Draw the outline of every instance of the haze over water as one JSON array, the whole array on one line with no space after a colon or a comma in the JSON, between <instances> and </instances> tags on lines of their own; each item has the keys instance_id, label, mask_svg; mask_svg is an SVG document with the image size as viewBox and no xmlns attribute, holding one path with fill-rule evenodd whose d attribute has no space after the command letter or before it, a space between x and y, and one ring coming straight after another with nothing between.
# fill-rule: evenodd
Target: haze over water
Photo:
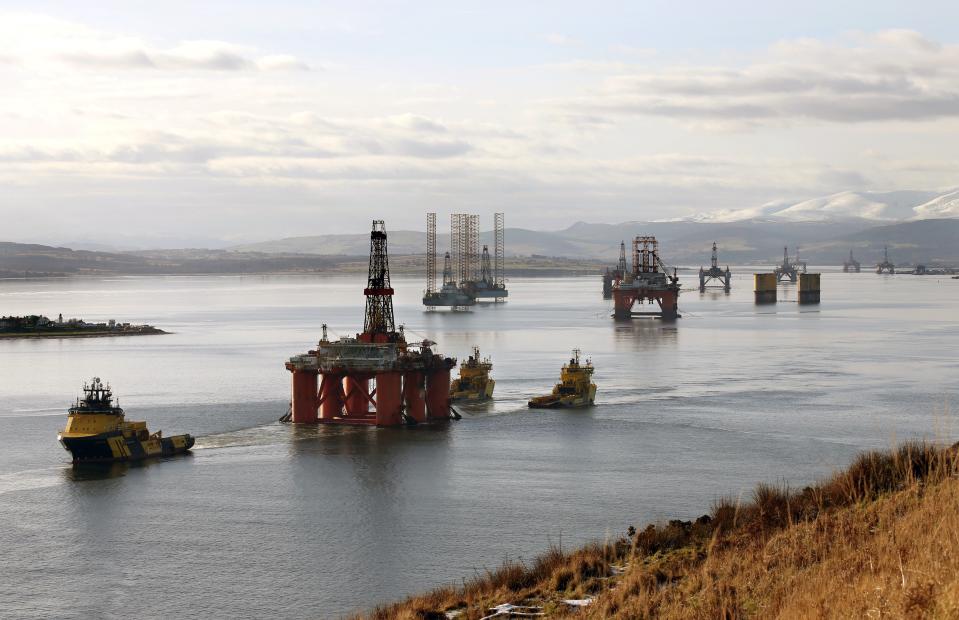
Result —
<instances>
[{"instance_id":1,"label":"haze over water","mask_svg":"<svg viewBox=\"0 0 959 620\"><path fill-rule=\"evenodd\" d=\"M912 436L954 441L959 308L959 281L934 277L825 273L820 306L797 306L794 285L781 286L778 305L754 306L749 269L734 269L733 293L685 291L679 299L683 318L671 325L649 320L615 324L597 278L511 279L509 303L459 314L422 312L420 279L395 278L397 322L406 325L408 337L435 339L441 352L463 359L474 343L493 358L497 400L447 427L430 429L298 428L275 422L288 409L289 377L282 362L312 347L326 322L335 336L352 335L363 327L362 277L281 276L121 278L0 282L0 314L45 314L152 323L174 334L149 337L0 341L0 534L0 615L12 617L167 617L177 614L218 617L333 617L494 568L505 558L529 558L562 541L564 547L615 535L653 520L699 517L718 496L748 494L756 482L784 480L799 487L844 465L861 449L885 447ZM74 469L55 436L83 382L96 375L111 383L129 419L146 419L151 430L198 435L193 455L139 465ZM586 411L530 411L526 398L549 390L574 346L596 364L597 406ZM684 287L695 290L694 277L685 276Z\"/></svg>"}]
</instances>

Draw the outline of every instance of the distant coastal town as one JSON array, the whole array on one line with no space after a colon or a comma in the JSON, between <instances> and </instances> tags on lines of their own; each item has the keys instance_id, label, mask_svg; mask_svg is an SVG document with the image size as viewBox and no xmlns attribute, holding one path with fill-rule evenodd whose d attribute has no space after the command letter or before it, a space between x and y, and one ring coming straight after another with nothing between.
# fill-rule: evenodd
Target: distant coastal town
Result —
<instances>
[{"instance_id":1,"label":"distant coastal town","mask_svg":"<svg viewBox=\"0 0 959 620\"><path fill-rule=\"evenodd\" d=\"M126 336L164 334L168 333L151 325L137 325L129 323L120 323L112 318L106 322L93 323L76 318L64 319L61 312L55 321L43 315L9 316L0 317L0 338L28 338L95 337Z\"/></svg>"}]
</instances>

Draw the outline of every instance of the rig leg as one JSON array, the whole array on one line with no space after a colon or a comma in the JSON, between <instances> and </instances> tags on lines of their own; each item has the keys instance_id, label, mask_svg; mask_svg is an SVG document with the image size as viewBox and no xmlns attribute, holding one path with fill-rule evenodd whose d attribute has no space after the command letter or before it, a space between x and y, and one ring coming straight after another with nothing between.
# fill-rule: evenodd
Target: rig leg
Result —
<instances>
[{"instance_id":1,"label":"rig leg","mask_svg":"<svg viewBox=\"0 0 959 620\"><path fill-rule=\"evenodd\" d=\"M429 421L449 420L450 416L449 400L450 380L450 371L447 367L443 369L435 369L429 372L426 396L426 405Z\"/></svg>"},{"instance_id":2,"label":"rig leg","mask_svg":"<svg viewBox=\"0 0 959 620\"><path fill-rule=\"evenodd\" d=\"M292 374L292 423L317 423L317 375L313 372L294 370Z\"/></svg>"},{"instance_id":3,"label":"rig leg","mask_svg":"<svg viewBox=\"0 0 959 620\"><path fill-rule=\"evenodd\" d=\"M618 291L613 291L614 305L614 319L629 319L632 315L632 308L635 301L634 297L626 293Z\"/></svg>"},{"instance_id":4,"label":"rig leg","mask_svg":"<svg viewBox=\"0 0 959 620\"><path fill-rule=\"evenodd\" d=\"M678 295L676 292L667 290L660 295L659 301L662 313L662 319L667 320L673 320L679 318L678 307Z\"/></svg>"},{"instance_id":5,"label":"rig leg","mask_svg":"<svg viewBox=\"0 0 959 620\"><path fill-rule=\"evenodd\" d=\"M331 421L335 418L341 416L343 412L342 376L327 374L322 375L320 390L320 421Z\"/></svg>"},{"instance_id":6,"label":"rig leg","mask_svg":"<svg viewBox=\"0 0 959 620\"><path fill-rule=\"evenodd\" d=\"M364 417L369 414L370 401L369 400L369 376L357 374L344 376L343 383L345 398L346 411L348 416Z\"/></svg>"},{"instance_id":7,"label":"rig leg","mask_svg":"<svg viewBox=\"0 0 959 620\"><path fill-rule=\"evenodd\" d=\"M398 372L388 372L376 374L376 425L381 426L396 426L402 424L402 375Z\"/></svg>"},{"instance_id":8,"label":"rig leg","mask_svg":"<svg viewBox=\"0 0 959 620\"><path fill-rule=\"evenodd\" d=\"M407 414L417 422L427 422L426 414L425 387L423 374L419 372L410 372L405 375L403 388Z\"/></svg>"}]
</instances>

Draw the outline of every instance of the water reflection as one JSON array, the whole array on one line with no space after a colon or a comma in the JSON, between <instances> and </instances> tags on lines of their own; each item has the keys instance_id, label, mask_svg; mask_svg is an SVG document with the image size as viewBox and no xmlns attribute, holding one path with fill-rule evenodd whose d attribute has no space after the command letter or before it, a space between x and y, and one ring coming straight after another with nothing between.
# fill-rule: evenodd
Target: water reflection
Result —
<instances>
[{"instance_id":1,"label":"water reflection","mask_svg":"<svg viewBox=\"0 0 959 620\"><path fill-rule=\"evenodd\" d=\"M679 332L676 322L666 322L654 319L642 319L629 321L615 321L613 333L616 351L629 350L637 351L666 346L674 346L678 342Z\"/></svg>"},{"instance_id":2,"label":"water reflection","mask_svg":"<svg viewBox=\"0 0 959 620\"><path fill-rule=\"evenodd\" d=\"M718 300L731 295L731 290L727 289L713 287L699 290L701 300Z\"/></svg>"},{"instance_id":3,"label":"water reflection","mask_svg":"<svg viewBox=\"0 0 959 620\"><path fill-rule=\"evenodd\" d=\"M92 463L75 463L62 470L64 478L69 482L80 482L104 480L123 477L131 470L144 469L172 459L159 457L137 461L127 461ZM193 459L192 453L188 452L171 458L178 460Z\"/></svg>"}]
</instances>

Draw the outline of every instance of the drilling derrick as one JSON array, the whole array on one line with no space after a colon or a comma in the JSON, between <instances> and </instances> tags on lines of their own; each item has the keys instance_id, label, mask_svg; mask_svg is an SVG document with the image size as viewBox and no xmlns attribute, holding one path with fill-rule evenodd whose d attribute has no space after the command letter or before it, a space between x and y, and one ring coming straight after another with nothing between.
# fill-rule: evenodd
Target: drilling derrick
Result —
<instances>
[{"instance_id":1,"label":"drilling derrick","mask_svg":"<svg viewBox=\"0 0 959 620\"><path fill-rule=\"evenodd\" d=\"M445 288L449 286L456 287L456 281L453 272L451 262L451 257L449 252L446 252L444 259L443 286Z\"/></svg>"},{"instance_id":2,"label":"drilling derrick","mask_svg":"<svg viewBox=\"0 0 959 620\"><path fill-rule=\"evenodd\" d=\"M396 338L392 299L394 292L390 285L389 268L387 249L387 239L384 220L374 220L371 235L371 245L369 263L368 285L364 292L366 299L366 308L363 337L368 338L370 342Z\"/></svg>"},{"instance_id":3,"label":"drilling derrick","mask_svg":"<svg viewBox=\"0 0 959 620\"><path fill-rule=\"evenodd\" d=\"M672 275L667 275L668 268L660 258L658 241L653 236L637 236L633 241L633 253L632 270L626 273L624 278L613 285L613 295L615 311L614 318L625 319L636 317L650 317L668 320L679 318L678 307L678 299L680 288L675 267ZM658 304L660 310L648 312L633 312L634 303Z\"/></svg>"},{"instance_id":4,"label":"drilling derrick","mask_svg":"<svg viewBox=\"0 0 959 620\"><path fill-rule=\"evenodd\" d=\"M617 266L613 270L607 267L603 275L603 299L612 299L614 285L621 281L625 276L627 269L625 241L622 241L620 247L620 253Z\"/></svg>"},{"instance_id":5,"label":"drilling derrick","mask_svg":"<svg viewBox=\"0 0 959 620\"><path fill-rule=\"evenodd\" d=\"M705 292L706 287L722 287L728 293L730 290L730 282L731 274L728 265L724 271L718 267L718 254L716 241L714 241L712 246L711 265L708 270L701 267L699 274L700 284L700 292ZM709 284L713 280L717 280L721 284Z\"/></svg>"},{"instance_id":6,"label":"drilling derrick","mask_svg":"<svg viewBox=\"0 0 959 620\"><path fill-rule=\"evenodd\" d=\"M493 286L495 282L493 275L490 256L488 246L484 244L482 252L480 282L488 286Z\"/></svg>"},{"instance_id":7,"label":"drilling derrick","mask_svg":"<svg viewBox=\"0 0 959 620\"><path fill-rule=\"evenodd\" d=\"M333 341L328 340L326 324L322 329L322 337L315 350L290 358L286 365L292 376L291 422L299 423L355 424L385 426L446 421L453 415L449 405L450 371L457 361L433 352L431 348L435 343L425 340L420 343L407 343L402 326L396 331L394 319L387 247L387 234L383 220L375 220L372 226L368 281L365 289L366 307L363 333Z\"/></svg>"}]
</instances>

